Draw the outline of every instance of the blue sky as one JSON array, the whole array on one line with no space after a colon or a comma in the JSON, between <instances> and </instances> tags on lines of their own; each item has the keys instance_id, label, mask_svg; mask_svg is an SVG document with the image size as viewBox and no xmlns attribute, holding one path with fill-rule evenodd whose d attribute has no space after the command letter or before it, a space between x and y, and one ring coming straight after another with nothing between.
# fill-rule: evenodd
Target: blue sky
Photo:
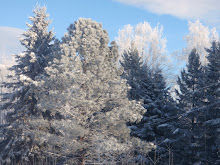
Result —
<instances>
[{"instance_id":1,"label":"blue sky","mask_svg":"<svg viewBox=\"0 0 220 165\"><path fill-rule=\"evenodd\" d=\"M110 40L114 40L117 35L118 30L127 24L131 24L133 26L140 22L146 21L150 23L152 27L156 26L159 22L164 28L164 35L167 39L167 48L168 52L182 49L185 45L183 38L188 32L188 28L187 24L189 19L201 19L208 24L218 24L218 18L214 17L211 21L206 18L207 13L201 12L206 4L198 6L191 12L190 7L195 4L189 4L189 0L185 0L178 1L184 3L175 3L179 0L167 0L166 4L161 0L153 1L155 0L2 0L0 3L0 27L12 27L25 30L26 26L25 22L29 22L28 17L33 15L32 10L37 2L42 5L45 4L48 10L46 11L50 14L50 18L54 20L51 26L53 27L57 37L61 38L66 31L68 26L80 17L90 18L103 24L104 29L108 30ZM210 10L213 9L213 11L217 10L214 5L210 7L206 7ZM218 1L214 0L209 0L210 1ZM197 2L200 0L194 0ZM205 2L208 0L202 0ZM189 8L189 11L185 10Z\"/></svg>"}]
</instances>

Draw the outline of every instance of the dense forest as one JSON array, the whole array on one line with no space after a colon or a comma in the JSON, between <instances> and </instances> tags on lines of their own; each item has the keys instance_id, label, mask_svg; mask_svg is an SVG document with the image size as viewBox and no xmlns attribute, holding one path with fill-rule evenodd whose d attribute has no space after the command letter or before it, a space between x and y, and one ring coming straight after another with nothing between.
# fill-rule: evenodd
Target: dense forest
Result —
<instances>
[{"instance_id":1,"label":"dense forest","mask_svg":"<svg viewBox=\"0 0 220 165\"><path fill-rule=\"evenodd\" d=\"M16 56L16 63L9 68L7 79L1 76L1 98L0 109L1 113L0 138L0 165L23 165L27 164L40 165L57 164L61 165L68 164L80 165L93 164L110 164L125 165L129 164L148 165L220 165L220 42L214 37L211 44L206 46L205 55L196 47L192 47L188 53L186 66L181 72L175 81L175 92L171 92L174 87L169 84L168 60L164 53L166 40L162 36L160 26L152 30L148 23L139 24L137 28L146 27L151 33L145 33L150 36L157 36L160 40L148 43L149 47L139 43L144 42L145 38L140 39L138 29L132 35L125 32L131 27L127 26L121 30L115 41L109 42L108 32L102 28L102 24L86 18L80 18L68 27L67 32L61 39L57 39L53 31L48 29L51 22L46 11L46 7L38 6L33 10L34 16L30 18L31 24L27 23L28 28L20 40L25 50Z\"/></svg>"}]
</instances>

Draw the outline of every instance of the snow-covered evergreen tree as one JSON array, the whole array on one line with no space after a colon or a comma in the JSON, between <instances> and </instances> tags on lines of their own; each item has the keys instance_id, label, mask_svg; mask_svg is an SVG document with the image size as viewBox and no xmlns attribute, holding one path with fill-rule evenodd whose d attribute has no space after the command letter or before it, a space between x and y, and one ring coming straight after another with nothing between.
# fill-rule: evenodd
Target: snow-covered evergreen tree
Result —
<instances>
[{"instance_id":1,"label":"snow-covered evergreen tree","mask_svg":"<svg viewBox=\"0 0 220 165\"><path fill-rule=\"evenodd\" d=\"M205 157L207 162L211 162L211 164L219 164L220 162L220 133L219 129L220 123L220 43L218 42L214 42L213 41L211 49L207 49L208 54L207 59L208 59L208 63L206 69L206 79L205 84L206 82L205 91L206 101L205 114L206 114L205 119L204 128L206 132L206 144L204 152L205 152L204 157Z\"/></svg>"},{"instance_id":2,"label":"snow-covered evergreen tree","mask_svg":"<svg viewBox=\"0 0 220 165\"><path fill-rule=\"evenodd\" d=\"M181 73L181 77L178 77L178 81L177 82L179 86L179 90L176 90L177 98L178 96L179 105L182 110L183 113L188 111L194 108L201 107L202 105L202 80L202 68L200 61L199 56L195 49L193 49L189 55L188 59L187 70L183 69ZM197 121L199 117L200 114L192 114L185 117L187 118L181 118L179 122L181 123L181 129L188 133L187 134L185 142L184 151L188 151L186 152L182 152L182 156L190 158L184 163L189 162L194 163L196 162L195 158L199 147L197 147L200 142L200 140L194 137L198 136L199 132L197 132L200 127L198 127Z\"/></svg>"},{"instance_id":3,"label":"snow-covered evergreen tree","mask_svg":"<svg viewBox=\"0 0 220 165\"><path fill-rule=\"evenodd\" d=\"M202 67L200 61L198 53L197 54L196 49L193 49L188 58L187 70L183 69L183 70L181 73L181 77L178 77L178 81L177 81L180 91L176 90L176 92L180 106L186 110L189 109L187 110L200 106L202 106L202 94L201 96L202 81L205 81L202 78L204 75L202 71Z\"/></svg>"},{"instance_id":4,"label":"snow-covered evergreen tree","mask_svg":"<svg viewBox=\"0 0 220 165\"><path fill-rule=\"evenodd\" d=\"M208 55L207 60L208 58L208 64L206 68L206 73L207 77L206 82L208 86L207 86L206 90L208 105L212 105L212 104L216 103L216 105L214 105L213 104L211 113L209 113L210 117L211 118L218 118L220 114L219 113L219 106L220 90L219 92L220 86L219 82L220 80L220 57L219 59L220 53L220 43L218 42L213 42L212 45L213 46L209 49L207 49Z\"/></svg>"},{"instance_id":5,"label":"snow-covered evergreen tree","mask_svg":"<svg viewBox=\"0 0 220 165\"><path fill-rule=\"evenodd\" d=\"M176 121L178 110L174 102L169 93L166 85L165 80L162 74L162 69L157 68L151 72L152 79L152 83L150 89L148 86L149 92L148 90L149 95L144 96L151 99L145 99L145 103L143 106L148 110L143 117L142 121L137 125L137 129L134 131L136 135L144 140L153 142L158 145L157 149L150 153L148 156L155 159L154 162L158 161L162 164L166 164L171 159L168 150L168 145L173 145L176 141L176 135L173 134L177 128Z\"/></svg>"},{"instance_id":6,"label":"snow-covered evergreen tree","mask_svg":"<svg viewBox=\"0 0 220 165\"><path fill-rule=\"evenodd\" d=\"M109 41L107 32L102 29L102 25L90 19L81 18L69 27L68 32L63 38L61 45L62 58L59 60L55 59L52 65L46 69L49 76L45 81L45 88L43 93L39 93L40 102L38 106L42 109L47 110L52 114L58 112L64 117L75 121L76 127L81 127L83 134L79 134L79 136L72 139L74 143L81 143L79 150L73 149L74 158L78 159L82 163L98 163L105 164L109 161L128 159L129 154L134 161L133 153L135 149L140 152L140 148L144 148L147 153L153 146L146 143L140 146L141 141L139 139L130 137L130 129L125 125L129 122L137 122L141 120L144 110L138 102L132 101L127 98L128 85L120 77L121 72L117 70L116 63L118 56L118 49L116 43L112 41L111 47L107 46Z\"/></svg>"},{"instance_id":7,"label":"snow-covered evergreen tree","mask_svg":"<svg viewBox=\"0 0 220 165\"><path fill-rule=\"evenodd\" d=\"M178 78L179 91L175 90L178 97L179 104L181 109L184 114L179 120L180 126L187 136L184 135L185 139L187 139L183 145L184 150L185 152L181 152L181 156L190 158L184 163L192 163L190 164L201 162L207 162L206 155L207 151L207 130L204 124L207 119L207 111L203 109L207 104L207 98L205 94L206 88L210 84L205 83L206 79L205 73L203 68L201 65L199 55L195 48L189 55L188 60L187 71L183 70L181 73L181 77ZM181 143L181 141L178 142Z\"/></svg>"},{"instance_id":8,"label":"snow-covered evergreen tree","mask_svg":"<svg viewBox=\"0 0 220 165\"><path fill-rule=\"evenodd\" d=\"M26 50L22 53L16 55L16 64L10 68L15 72L15 76L11 77L15 80L13 82L4 84L9 88L11 87L15 90L11 93L5 93L3 97L7 102L0 108L7 111L6 119L8 124L1 128L0 155L0 161L10 164L18 163L22 161L32 161L33 164L35 154L34 150L38 150L38 144L35 143L34 138L34 132L36 132L35 128L30 126L33 118L39 118L43 115L40 110L35 107L38 101L35 95L34 89L33 87L38 85L39 75L44 74L44 69L52 58L52 42L54 39L54 35L52 31L48 31L48 27L51 22L48 18L47 20L48 15L46 12L46 7L37 6L33 11L35 16L30 17L32 24L27 24L28 28L26 32L23 34L24 38L21 38L21 44L25 46ZM43 119L38 123L34 123L35 125L39 124L44 126Z\"/></svg>"},{"instance_id":9,"label":"snow-covered evergreen tree","mask_svg":"<svg viewBox=\"0 0 220 165\"><path fill-rule=\"evenodd\" d=\"M161 69L157 68L153 70L146 66L142 64L141 58L139 57L138 53L135 49L131 49L129 52L125 52L123 56L123 61L121 61L121 65L123 66L124 70L122 77L126 79L131 88L128 94L129 99L138 100L143 100L143 105L148 111L144 114L141 122L137 124L129 123L132 130L132 134L142 139L147 141L158 142L160 143L157 148L156 154L160 155L160 159L163 159L162 162L168 162L166 158L168 153L164 147L166 143L171 143L172 135L173 131L176 130L175 127L171 121L172 117L176 117L177 113L177 110L174 102L170 96ZM148 154L154 157L154 152ZM165 139L169 137L171 139Z\"/></svg>"},{"instance_id":10,"label":"snow-covered evergreen tree","mask_svg":"<svg viewBox=\"0 0 220 165\"><path fill-rule=\"evenodd\" d=\"M143 62L142 61L140 56L139 58L139 54L137 50L136 49L132 49L128 52L124 52L122 61L120 61L121 65L122 66L124 71L123 72L121 76L122 78L126 79L131 88L128 92L128 98L134 100L141 100L147 99L146 97L152 89L150 89L150 88L152 84L152 79L150 75L150 70L146 65L145 69L141 66L143 66Z\"/></svg>"}]
</instances>

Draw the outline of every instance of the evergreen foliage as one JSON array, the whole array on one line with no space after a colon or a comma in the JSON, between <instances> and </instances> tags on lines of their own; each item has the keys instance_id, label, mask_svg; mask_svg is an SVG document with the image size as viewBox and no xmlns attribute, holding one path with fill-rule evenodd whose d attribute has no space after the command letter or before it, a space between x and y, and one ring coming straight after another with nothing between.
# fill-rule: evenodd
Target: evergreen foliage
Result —
<instances>
[{"instance_id":1,"label":"evergreen foliage","mask_svg":"<svg viewBox=\"0 0 220 165\"><path fill-rule=\"evenodd\" d=\"M191 110L196 110L194 109L200 108L205 104L204 101L205 100L203 86L204 88L204 78L205 80L203 68L200 62L199 55L196 51L196 49L193 49L189 55L188 58L187 70L183 69L181 73L181 77L178 77L178 81L177 82L179 86L179 90L176 90L176 94L178 98L179 106L182 110L183 113L187 113ZM203 119L204 113L202 112L198 112L200 113L190 113L183 117L179 120L180 127L182 131L186 133L186 135L183 135L185 139L182 147L183 147L186 152L182 152L181 155L185 157L186 155L189 159L183 163L191 162L192 164L197 162L198 161L200 156L198 157L199 152L202 150L202 144L205 139L204 140L203 130L200 124L205 121Z\"/></svg>"},{"instance_id":2,"label":"evergreen foliage","mask_svg":"<svg viewBox=\"0 0 220 165\"><path fill-rule=\"evenodd\" d=\"M13 164L13 161L20 162L24 160L33 161L33 157L35 153L31 151L38 145L33 141L34 135L33 130L36 131L30 124L33 118L39 118L42 116L42 112L36 107L38 101L35 94L34 88L38 83L39 76L44 73L44 69L52 58L52 46L53 48L52 42L54 39L54 35L52 31L48 31L48 27L51 21L47 19L48 15L46 12L46 7L37 6L33 11L35 15L32 17L30 17L32 24L27 23L28 29L23 35L25 37L20 39L21 44L25 46L26 50L22 53L16 55L16 60L17 64L11 67L10 69L15 72L15 76L12 77L14 81L5 84L6 87L15 89L12 93L4 93L3 98L7 102L0 108L7 111L6 120L8 124L1 128L1 132L0 151L0 159L4 162Z\"/></svg>"},{"instance_id":3,"label":"evergreen foliage","mask_svg":"<svg viewBox=\"0 0 220 165\"><path fill-rule=\"evenodd\" d=\"M193 49L189 54L186 69L182 70L177 80L178 88L175 92L176 101L172 98L163 75L163 70L159 67L163 59L166 40L161 38L162 30L158 26L152 30L147 22L138 25L134 33L130 24L121 30L117 41L119 48L114 40L110 45L107 31L103 29L101 24L89 19L81 18L70 25L61 41L55 38L52 30L48 32L48 27L51 23L46 12L46 7L35 6L34 17L30 17L31 24L27 23L28 29L20 40L26 51L16 55L16 64L9 68L14 73L5 81L0 83L8 90L1 90L1 113L7 114L0 122L0 164L126 164L156 164L160 165L173 164L188 165L209 164L216 165L220 164L220 42L212 42L212 47L205 49L195 46L202 50ZM196 24L190 24L193 30L198 27L203 30L193 37L187 36L187 40L193 48L198 39L202 41L201 36L208 36L207 30L197 20ZM206 51L201 60L206 66L201 65L199 53ZM203 43L210 47L210 39L206 38ZM215 28L211 38L218 38ZM122 55L121 68L117 68L118 62Z\"/></svg>"},{"instance_id":4,"label":"evergreen foliage","mask_svg":"<svg viewBox=\"0 0 220 165\"><path fill-rule=\"evenodd\" d=\"M41 109L50 113L54 121L57 113L61 114L62 118L75 121L72 127L77 129L78 132L71 131L70 135L74 133L79 135L71 138L74 143L69 145L73 154L70 160L89 163L99 163L104 164L110 161L121 161L129 158L125 155L133 155L131 162L135 160L134 150L141 151L141 147L146 153L154 147L152 144L144 143L140 145L140 139L130 137L130 130L126 125L127 122L136 122L140 121L144 110L136 101L130 101L127 97L127 91L128 87L125 80L120 80L120 73L116 67L116 62L118 55L118 48L114 41L109 48L108 44L108 35L106 31L102 29L102 25L89 19L80 18L68 27L68 32L62 40L61 46L61 60L55 59L52 65L46 68L47 74L50 76L45 80L43 92L39 95L40 101L38 106ZM63 125L68 125L64 119ZM62 149L59 153L64 153ZM59 128L54 129L59 131ZM73 129L68 128L69 131Z\"/></svg>"},{"instance_id":5,"label":"evergreen foliage","mask_svg":"<svg viewBox=\"0 0 220 165\"><path fill-rule=\"evenodd\" d=\"M182 108L186 109L190 109L201 106L204 98L202 98L202 87L204 79L204 75L202 69L201 62L200 64L199 56L196 52L196 49L193 49L188 58L187 71L184 68L183 71L181 73L181 77L178 77L178 81L177 82L179 86L180 90L181 91L176 90L176 93L178 97L179 104Z\"/></svg>"},{"instance_id":6,"label":"evergreen foliage","mask_svg":"<svg viewBox=\"0 0 220 165\"><path fill-rule=\"evenodd\" d=\"M220 124L220 43L218 42L214 42L213 41L211 49L207 49L208 54L207 59L208 59L208 63L206 69L206 78L205 82L206 86L205 91L206 101L205 114L206 114L205 118L204 127L205 131L206 139L205 157L207 162L211 162L213 164L219 164L220 162L220 132L219 128Z\"/></svg>"},{"instance_id":7,"label":"evergreen foliage","mask_svg":"<svg viewBox=\"0 0 220 165\"><path fill-rule=\"evenodd\" d=\"M219 120L219 96L218 92L219 88L219 62L219 52L218 43L214 42L212 47L209 49L207 49L208 55L208 64L205 68L201 66L199 59L199 55L197 54L195 49L190 53L187 67L187 71L183 70L181 73L181 78L178 78L178 82L180 90L176 90L177 95L179 98L179 105L185 113L181 116L180 120L180 127L185 134L181 139L185 138L184 143L182 146L186 152L182 152L181 155L184 157L188 157L188 160L181 162L183 163L200 164L205 163L218 164L219 160L219 134L218 130ZM181 143L179 140L178 142L180 145Z\"/></svg>"},{"instance_id":8,"label":"evergreen foliage","mask_svg":"<svg viewBox=\"0 0 220 165\"><path fill-rule=\"evenodd\" d=\"M131 49L129 52L125 52L123 56L123 61L121 61L121 65L123 66L124 70L122 77L127 79L127 83L132 87L128 93L128 98L134 100L143 100L143 106L148 111L144 114L140 123L136 124L129 123L132 130L131 134L136 136L146 141L150 141L156 144L162 143L157 146L157 152L159 151L160 158L165 162L167 152L165 148L167 143L173 142L172 138L172 134L175 129L175 127L170 119L171 118L177 115L177 110L175 104L170 95L164 78L162 74L162 70L158 68L152 69L145 65L143 65L138 53L135 49ZM150 153L149 155L154 157L154 153Z\"/></svg>"},{"instance_id":9,"label":"evergreen foliage","mask_svg":"<svg viewBox=\"0 0 220 165\"><path fill-rule=\"evenodd\" d=\"M142 65L143 67L143 64L138 52L136 49L134 49L128 52L124 52L123 57L123 61L120 61L121 65L122 66L124 71L123 72L121 76L123 78L127 80L127 82L131 87L131 88L128 92L128 98L134 100L144 100L144 98L147 94L148 91L150 91L152 90L147 88L151 86L148 85L152 83L149 71L146 69L144 72Z\"/></svg>"}]
</instances>

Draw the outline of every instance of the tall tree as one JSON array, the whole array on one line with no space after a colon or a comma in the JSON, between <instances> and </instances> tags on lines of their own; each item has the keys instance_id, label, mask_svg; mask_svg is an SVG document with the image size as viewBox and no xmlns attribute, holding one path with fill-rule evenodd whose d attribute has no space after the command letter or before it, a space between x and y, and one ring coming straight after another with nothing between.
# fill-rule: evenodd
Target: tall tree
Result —
<instances>
[{"instance_id":1,"label":"tall tree","mask_svg":"<svg viewBox=\"0 0 220 165\"><path fill-rule=\"evenodd\" d=\"M208 59L208 63L206 69L206 79L205 83L206 85L205 92L207 107L206 105L205 112L206 114L204 126L206 131L206 138L205 155L204 155L207 160L207 162L211 162L213 164L219 164L220 162L220 140L219 142L220 136L219 128L220 122L220 43L218 42L214 42L213 41L211 49L207 49L208 54L207 59Z\"/></svg>"},{"instance_id":2,"label":"tall tree","mask_svg":"<svg viewBox=\"0 0 220 165\"><path fill-rule=\"evenodd\" d=\"M40 100L39 105L42 109L47 110L52 114L56 112L60 113L63 117L73 120L75 120L76 126L81 127L83 133L77 137L73 138L74 143L80 143L78 151L74 148L72 150L74 155L73 158L78 158L79 163L98 163L105 164L109 161L122 161L129 160L128 155L134 158L132 153L135 149L144 147L147 153L153 146L146 143L142 146L137 144L141 141L130 137L130 129L126 126L127 122L137 122L141 120L144 109L135 101L130 101L127 97L128 87L125 80L120 79L120 72L117 70L116 63L118 56L118 49L116 43L112 41L111 47L107 46L109 41L107 32L102 29L102 25L90 19L81 18L69 26L68 31L61 44L62 59L54 61L54 64L46 69L49 77L45 82L44 90L49 92L39 95Z\"/></svg>"},{"instance_id":3,"label":"tall tree","mask_svg":"<svg viewBox=\"0 0 220 165\"><path fill-rule=\"evenodd\" d=\"M128 98L133 100L137 100L146 99L146 97L148 93L151 89L150 88L152 84L152 79L150 75L150 68L149 68L145 65L146 66L144 70L143 63L143 62L139 54L137 49L130 49L130 51L128 52L124 52L122 61L120 61L121 65L122 66L124 71L123 72L121 76L122 78L126 79L131 88L128 92Z\"/></svg>"},{"instance_id":4,"label":"tall tree","mask_svg":"<svg viewBox=\"0 0 220 165\"><path fill-rule=\"evenodd\" d=\"M168 153L169 152L165 153L166 149L164 148L166 147L165 143L171 143L172 139L172 134L176 129L174 125L171 121L172 117L176 117L177 113L177 110L174 102L170 96L162 73L162 69L156 68L152 69L145 64L143 64L141 59L138 54L138 50L132 49L128 52L125 52L121 64L124 70L122 77L123 78L127 79L127 83L131 86L131 88L128 93L128 97L132 100L143 100L143 107L147 109L147 111L144 115L140 123L136 124L129 123L132 130L131 134L136 136L144 140L154 142L152 143L158 142L163 145L158 145L156 151L156 155L159 155L160 155L160 159L163 159L162 162L168 162L166 158ZM155 158L155 152L151 152L149 155ZM155 159L155 163L159 161ZM166 137L168 139L165 141ZM151 158L147 160L152 160ZM159 158L156 156L157 159ZM166 123L166 125L163 124Z\"/></svg>"},{"instance_id":5,"label":"tall tree","mask_svg":"<svg viewBox=\"0 0 220 165\"><path fill-rule=\"evenodd\" d=\"M218 118L220 114L219 113L219 106L220 90L219 92L220 84L219 85L220 77L220 58L219 60L220 52L220 43L218 42L213 42L212 45L213 46L209 49L207 49L208 55L207 60L208 58L208 64L206 68L206 73L207 77L206 82L208 86L207 87L206 94L207 94L206 96L208 100L208 105L212 105L213 104L211 113L208 113L211 115L210 118ZM216 105L214 104L217 103Z\"/></svg>"},{"instance_id":6,"label":"tall tree","mask_svg":"<svg viewBox=\"0 0 220 165\"><path fill-rule=\"evenodd\" d=\"M181 73L181 77L179 77L177 82L179 86L179 90L176 90L177 98L178 96L179 105L182 110L186 115L181 115L185 117L180 118L180 127L187 132L185 138L188 139L185 143L184 147L186 152L182 152L182 156L190 158L184 163L196 163L202 159L201 153L203 153L204 149L205 135L204 130L202 124L205 121L204 118L206 115L203 110L199 110L205 105L205 95L204 91L205 85L204 80L205 82L205 75L203 67L201 65L199 55L196 51L196 49L193 49L188 58L187 70L184 69Z\"/></svg>"},{"instance_id":7,"label":"tall tree","mask_svg":"<svg viewBox=\"0 0 220 165\"><path fill-rule=\"evenodd\" d=\"M21 38L21 44L25 46L26 50L22 53L16 55L16 64L10 68L15 72L15 76L11 77L15 80L13 82L4 84L9 88L12 87L15 89L13 93L5 93L3 97L7 101L0 109L7 110L7 114L6 119L8 124L1 128L1 136L2 136L0 144L0 158L5 162L12 164L15 162L20 162L29 158L32 157L31 152L36 145L32 140L34 134L29 134L33 128L28 126L31 121L31 118L39 117L42 113L36 106L38 101L35 95L33 88L37 83L37 79L39 79L39 75L43 74L45 72L44 69L52 58L52 42L54 39L54 35L52 31L48 31L48 27L51 22L48 18L47 20L48 15L46 12L46 7L37 6L33 11L35 16L29 18L33 24L27 24L28 30L23 34L24 38Z\"/></svg>"},{"instance_id":8,"label":"tall tree","mask_svg":"<svg viewBox=\"0 0 220 165\"><path fill-rule=\"evenodd\" d=\"M201 106L202 99L201 94L202 76L205 76L203 75L202 74L202 67L200 62L198 52L197 54L196 49L193 49L188 58L187 70L183 69L183 70L181 73L181 77L178 77L178 81L177 81L180 90L176 90L176 93L179 98L178 99L180 106L185 109L191 109L196 107Z\"/></svg>"}]
</instances>

